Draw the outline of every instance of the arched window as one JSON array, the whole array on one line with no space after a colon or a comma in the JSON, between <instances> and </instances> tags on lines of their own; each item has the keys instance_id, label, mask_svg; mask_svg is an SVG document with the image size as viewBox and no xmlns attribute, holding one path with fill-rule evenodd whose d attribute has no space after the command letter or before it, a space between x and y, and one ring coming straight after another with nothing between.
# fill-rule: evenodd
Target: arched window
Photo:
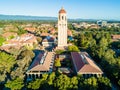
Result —
<instances>
[{"instance_id":1,"label":"arched window","mask_svg":"<svg viewBox=\"0 0 120 90\"><path fill-rule=\"evenodd\" d=\"M60 19L60 14L59 16L59 21Z\"/></svg>"},{"instance_id":2,"label":"arched window","mask_svg":"<svg viewBox=\"0 0 120 90\"><path fill-rule=\"evenodd\" d=\"M62 20L64 20L64 16L62 16Z\"/></svg>"}]
</instances>

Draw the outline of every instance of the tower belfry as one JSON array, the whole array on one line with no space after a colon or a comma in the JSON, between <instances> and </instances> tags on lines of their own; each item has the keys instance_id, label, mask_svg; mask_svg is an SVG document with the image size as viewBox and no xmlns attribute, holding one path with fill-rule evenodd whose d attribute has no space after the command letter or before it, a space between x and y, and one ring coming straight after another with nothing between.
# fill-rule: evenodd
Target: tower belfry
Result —
<instances>
[{"instance_id":1,"label":"tower belfry","mask_svg":"<svg viewBox=\"0 0 120 90\"><path fill-rule=\"evenodd\" d=\"M63 7L62 7L60 11L59 10L58 21L58 47L63 47L67 46L67 23L66 12Z\"/></svg>"}]
</instances>

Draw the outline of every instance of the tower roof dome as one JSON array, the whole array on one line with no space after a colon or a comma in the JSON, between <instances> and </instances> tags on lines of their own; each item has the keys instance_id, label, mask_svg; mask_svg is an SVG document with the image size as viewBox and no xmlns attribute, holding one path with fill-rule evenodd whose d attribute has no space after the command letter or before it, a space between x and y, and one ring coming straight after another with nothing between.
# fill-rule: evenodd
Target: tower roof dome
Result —
<instances>
[{"instance_id":1,"label":"tower roof dome","mask_svg":"<svg viewBox=\"0 0 120 90\"><path fill-rule=\"evenodd\" d=\"M63 7L62 7L59 12L60 13L66 13L66 12Z\"/></svg>"}]
</instances>

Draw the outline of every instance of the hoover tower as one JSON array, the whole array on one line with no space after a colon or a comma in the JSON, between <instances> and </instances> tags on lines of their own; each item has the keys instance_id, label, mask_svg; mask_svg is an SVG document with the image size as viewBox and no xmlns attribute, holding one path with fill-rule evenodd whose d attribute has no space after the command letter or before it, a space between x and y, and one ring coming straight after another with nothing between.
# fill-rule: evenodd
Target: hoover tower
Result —
<instances>
[{"instance_id":1,"label":"hoover tower","mask_svg":"<svg viewBox=\"0 0 120 90\"><path fill-rule=\"evenodd\" d=\"M65 12L64 8L61 8L60 12L59 10L58 21L58 47L63 47L67 46L67 23L66 10Z\"/></svg>"}]
</instances>

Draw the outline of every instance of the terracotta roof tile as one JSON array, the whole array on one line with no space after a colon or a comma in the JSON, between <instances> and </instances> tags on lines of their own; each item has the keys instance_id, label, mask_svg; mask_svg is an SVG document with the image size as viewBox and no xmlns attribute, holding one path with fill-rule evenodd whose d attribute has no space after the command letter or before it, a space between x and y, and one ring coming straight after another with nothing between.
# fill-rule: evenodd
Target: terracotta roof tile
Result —
<instances>
[{"instance_id":1,"label":"terracotta roof tile","mask_svg":"<svg viewBox=\"0 0 120 90\"><path fill-rule=\"evenodd\" d=\"M67 12L63 9L65 8L60 8L62 9L58 12L61 13L65 13Z\"/></svg>"},{"instance_id":2,"label":"terracotta roof tile","mask_svg":"<svg viewBox=\"0 0 120 90\"><path fill-rule=\"evenodd\" d=\"M112 35L112 39L120 39L120 35Z\"/></svg>"},{"instance_id":3,"label":"terracotta roof tile","mask_svg":"<svg viewBox=\"0 0 120 90\"><path fill-rule=\"evenodd\" d=\"M31 71L49 71L52 58L53 58L53 54L55 53L51 52L47 52L47 56L46 54L45 59L43 63L41 65L40 62L41 60L44 55L41 53L37 56L31 65L29 69Z\"/></svg>"},{"instance_id":4,"label":"terracotta roof tile","mask_svg":"<svg viewBox=\"0 0 120 90\"><path fill-rule=\"evenodd\" d=\"M87 53L81 53L75 52L71 52L71 54L74 66L76 70L76 72L83 74L88 73L101 73L102 75L103 72L101 70L89 56Z\"/></svg>"}]
</instances>

